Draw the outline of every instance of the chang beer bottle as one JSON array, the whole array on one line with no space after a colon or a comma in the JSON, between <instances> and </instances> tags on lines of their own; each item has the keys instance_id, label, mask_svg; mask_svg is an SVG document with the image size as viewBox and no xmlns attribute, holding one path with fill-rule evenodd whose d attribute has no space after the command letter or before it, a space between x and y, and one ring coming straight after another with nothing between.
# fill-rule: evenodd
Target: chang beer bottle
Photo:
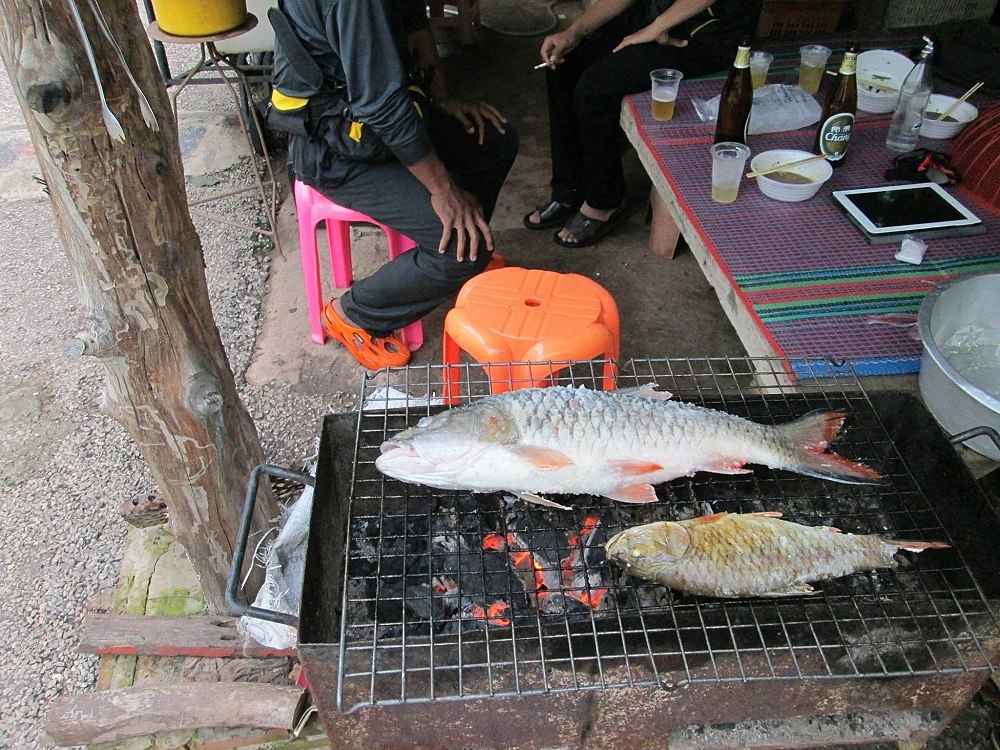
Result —
<instances>
[{"instance_id":1,"label":"chang beer bottle","mask_svg":"<svg viewBox=\"0 0 1000 750\"><path fill-rule=\"evenodd\" d=\"M714 142L734 142L745 144L747 127L753 102L753 90L750 69L750 42L745 38L740 44L733 64L721 94Z\"/></svg>"},{"instance_id":2,"label":"chang beer bottle","mask_svg":"<svg viewBox=\"0 0 1000 750\"><path fill-rule=\"evenodd\" d=\"M839 71L836 83L826 100L820 119L814 150L818 154L824 155L834 168L843 163L852 133L857 105L857 93L856 72L858 45L853 43L845 52Z\"/></svg>"}]
</instances>

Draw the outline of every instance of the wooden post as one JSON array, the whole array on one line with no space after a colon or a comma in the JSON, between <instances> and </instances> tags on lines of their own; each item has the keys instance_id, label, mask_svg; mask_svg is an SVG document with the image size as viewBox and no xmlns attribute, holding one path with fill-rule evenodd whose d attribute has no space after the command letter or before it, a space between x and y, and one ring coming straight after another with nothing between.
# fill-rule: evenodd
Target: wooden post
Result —
<instances>
[{"instance_id":1,"label":"wooden post","mask_svg":"<svg viewBox=\"0 0 1000 750\"><path fill-rule=\"evenodd\" d=\"M77 354L99 358L108 376L101 407L127 428L149 466L168 505L173 534L184 547L198 573L210 610L224 612L224 592L248 476L263 457L256 429L240 401L210 306L201 244L188 212L176 125L134 0L96 0L159 124L158 132L145 125L138 96L115 49L102 31L89 0L75 0L86 33L81 34L73 15L73 0L1 0L0 52L30 132L88 324L75 338ZM89 39L108 105L126 135L123 143L112 138L102 114L97 82L86 53ZM254 526L262 529L278 512L270 493L261 494Z\"/></svg>"}]
</instances>

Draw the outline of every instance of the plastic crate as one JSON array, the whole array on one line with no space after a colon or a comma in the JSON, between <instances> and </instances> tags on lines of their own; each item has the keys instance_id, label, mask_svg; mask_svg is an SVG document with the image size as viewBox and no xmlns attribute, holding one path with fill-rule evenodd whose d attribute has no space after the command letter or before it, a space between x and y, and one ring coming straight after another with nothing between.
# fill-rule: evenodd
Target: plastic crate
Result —
<instances>
[{"instance_id":1,"label":"plastic crate","mask_svg":"<svg viewBox=\"0 0 1000 750\"><path fill-rule=\"evenodd\" d=\"M811 36L835 32L843 11L850 0L766 0L763 7L757 29L757 38L803 36Z\"/></svg>"}]
</instances>

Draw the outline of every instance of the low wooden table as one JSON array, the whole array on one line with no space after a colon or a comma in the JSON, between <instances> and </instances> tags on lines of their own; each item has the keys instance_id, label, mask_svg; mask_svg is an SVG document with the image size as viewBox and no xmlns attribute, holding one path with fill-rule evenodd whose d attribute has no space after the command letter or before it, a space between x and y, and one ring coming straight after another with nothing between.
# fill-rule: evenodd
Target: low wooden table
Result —
<instances>
[{"instance_id":1,"label":"low wooden table","mask_svg":"<svg viewBox=\"0 0 1000 750\"><path fill-rule=\"evenodd\" d=\"M674 119L664 124L651 119L649 93L625 97L620 123L651 179L653 219L650 248L659 255L670 258L681 235L697 259L748 353L755 357L783 357L792 363L791 377L826 376L850 366L860 375L907 374L919 370L921 347L915 324L920 302L934 283L959 273L1000 268L996 246L1000 217L959 189L954 195L985 221L987 233L981 236L931 240L922 265L903 264L894 258L898 245L871 245L831 200L834 190L890 184L883 176L896 154L883 144L891 115L859 112L846 162L811 200L795 203L778 202L763 196L752 180L743 180L737 202L723 206L710 200L710 147L714 138L714 124L699 121L691 99L708 100L722 92L722 78L684 81ZM748 137L753 154L780 147L811 151L815 126L800 130ZM922 139L920 146L947 152L952 142ZM818 357L830 362L817 373L813 362L796 367L796 362ZM817 98L823 100L834 79L827 76ZM939 91L960 93L955 86L940 85ZM974 102L981 108L990 102L984 98Z\"/></svg>"}]
</instances>

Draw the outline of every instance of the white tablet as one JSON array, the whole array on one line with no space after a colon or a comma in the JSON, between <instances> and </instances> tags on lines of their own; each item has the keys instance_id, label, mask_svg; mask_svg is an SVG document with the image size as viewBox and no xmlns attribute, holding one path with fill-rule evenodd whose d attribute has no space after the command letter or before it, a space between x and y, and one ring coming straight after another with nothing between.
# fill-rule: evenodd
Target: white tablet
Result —
<instances>
[{"instance_id":1,"label":"white tablet","mask_svg":"<svg viewBox=\"0 0 1000 750\"><path fill-rule=\"evenodd\" d=\"M975 228L970 233L976 232L982 221L936 183L922 183L837 191L832 192L834 199L839 205L869 238L945 229L948 234L966 234L965 228Z\"/></svg>"}]
</instances>

